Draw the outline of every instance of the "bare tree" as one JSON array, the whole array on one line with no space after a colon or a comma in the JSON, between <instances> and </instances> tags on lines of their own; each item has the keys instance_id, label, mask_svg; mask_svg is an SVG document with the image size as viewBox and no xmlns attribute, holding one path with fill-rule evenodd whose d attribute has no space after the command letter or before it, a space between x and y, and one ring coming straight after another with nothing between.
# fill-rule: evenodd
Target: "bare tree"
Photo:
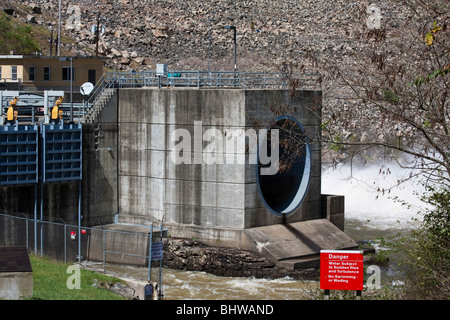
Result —
<instances>
[{"instance_id":1,"label":"bare tree","mask_svg":"<svg viewBox=\"0 0 450 320\"><path fill-rule=\"evenodd\" d=\"M400 2L387 2L396 6L397 12L401 12L401 16L395 18L396 27L392 28L368 19L367 25L372 24L372 28L367 28L367 32L359 34L355 39L353 54L346 57L341 61L336 61L335 57L313 54L314 62L324 76L324 82L333 83L334 99L345 103L334 105L332 110L328 110L323 120L323 141L333 149L352 157L363 154L369 149L381 147L385 150L398 152L408 155L408 162L402 161L401 166L411 170L411 176L419 173L436 182L450 185L450 147L448 98L450 62L448 23L449 11L449 2L445 0L409 0Z\"/></svg>"}]
</instances>

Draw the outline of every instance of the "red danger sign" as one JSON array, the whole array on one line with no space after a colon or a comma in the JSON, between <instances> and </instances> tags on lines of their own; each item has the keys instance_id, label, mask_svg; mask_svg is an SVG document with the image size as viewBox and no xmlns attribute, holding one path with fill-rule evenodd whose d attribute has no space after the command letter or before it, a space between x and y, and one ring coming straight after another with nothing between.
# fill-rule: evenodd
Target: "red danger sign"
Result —
<instances>
[{"instance_id":1,"label":"red danger sign","mask_svg":"<svg viewBox=\"0 0 450 320\"><path fill-rule=\"evenodd\" d=\"M363 255L362 251L336 250L320 250L320 289L327 290L348 290L363 291Z\"/></svg>"}]
</instances>

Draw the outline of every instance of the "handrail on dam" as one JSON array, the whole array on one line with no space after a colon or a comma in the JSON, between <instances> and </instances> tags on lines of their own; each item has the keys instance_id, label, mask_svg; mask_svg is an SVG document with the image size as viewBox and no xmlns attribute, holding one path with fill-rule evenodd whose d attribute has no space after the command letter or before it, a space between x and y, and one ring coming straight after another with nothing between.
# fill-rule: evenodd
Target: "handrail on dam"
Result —
<instances>
[{"instance_id":1,"label":"handrail on dam","mask_svg":"<svg viewBox=\"0 0 450 320\"><path fill-rule=\"evenodd\" d=\"M87 101L85 113L93 111L106 89L127 88L146 88L150 87L159 88L173 88L177 87L207 89L289 89L293 87L313 90L320 88L320 75L317 73L292 73L284 72L276 73L254 72L237 72L215 71L173 71L160 75L156 71L130 72L113 72L104 73L95 86Z\"/></svg>"}]
</instances>

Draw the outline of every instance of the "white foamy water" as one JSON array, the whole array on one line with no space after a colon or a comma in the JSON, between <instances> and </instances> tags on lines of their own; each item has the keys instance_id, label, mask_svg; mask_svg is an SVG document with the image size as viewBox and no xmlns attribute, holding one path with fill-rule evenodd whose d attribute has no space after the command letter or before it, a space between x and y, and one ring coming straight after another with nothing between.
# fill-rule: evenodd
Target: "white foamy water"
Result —
<instances>
[{"instance_id":1,"label":"white foamy water","mask_svg":"<svg viewBox=\"0 0 450 320\"><path fill-rule=\"evenodd\" d=\"M224 277L212 275L205 272L177 270L162 268L164 300L265 300L272 299L279 300L302 299L307 299L310 291L318 288L319 284L315 281L307 281L295 280L288 277L277 279L259 279L252 277ZM134 284L138 283L143 295L143 288L147 282L148 270L146 267L142 267L112 264L107 264L106 269L107 274L113 276L118 277L126 281L130 284ZM83 267L89 269L100 272L104 271L101 263L83 262ZM152 281L159 282L157 268L153 268L152 275Z\"/></svg>"},{"instance_id":2,"label":"white foamy water","mask_svg":"<svg viewBox=\"0 0 450 320\"><path fill-rule=\"evenodd\" d=\"M405 178L406 171L402 169L395 162L387 165L374 165L359 167L347 165L342 165L335 168L329 168L322 173L322 194L333 194L345 196L345 220L358 221L368 228L384 229L391 228L409 228L417 226L420 222L411 220L416 219L421 220L420 210L425 208L425 204L420 200L420 196L423 191L423 187L419 184L417 180L411 180L403 183L387 192L386 192L399 181ZM394 198L407 202L407 206ZM382 189L386 190L383 195Z\"/></svg>"}]
</instances>

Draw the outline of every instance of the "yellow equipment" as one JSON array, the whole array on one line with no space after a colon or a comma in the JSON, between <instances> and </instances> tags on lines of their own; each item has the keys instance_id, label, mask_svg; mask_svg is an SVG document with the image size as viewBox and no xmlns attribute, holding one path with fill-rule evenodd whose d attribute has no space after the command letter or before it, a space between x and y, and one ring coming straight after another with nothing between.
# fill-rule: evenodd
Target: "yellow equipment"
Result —
<instances>
[{"instance_id":1,"label":"yellow equipment","mask_svg":"<svg viewBox=\"0 0 450 320\"><path fill-rule=\"evenodd\" d=\"M15 111L14 108L16 106L18 99L18 97L13 97L15 98L10 101L10 106L7 111L7 121L12 121L10 122L17 120L18 111Z\"/></svg>"},{"instance_id":2,"label":"yellow equipment","mask_svg":"<svg viewBox=\"0 0 450 320\"><path fill-rule=\"evenodd\" d=\"M64 98L60 97L56 100L55 105L52 109L51 114L51 119L54 120L62 119L63 111L59 109L60 104L61 106L62 100Z\"/></svg>"}]
</instances>

